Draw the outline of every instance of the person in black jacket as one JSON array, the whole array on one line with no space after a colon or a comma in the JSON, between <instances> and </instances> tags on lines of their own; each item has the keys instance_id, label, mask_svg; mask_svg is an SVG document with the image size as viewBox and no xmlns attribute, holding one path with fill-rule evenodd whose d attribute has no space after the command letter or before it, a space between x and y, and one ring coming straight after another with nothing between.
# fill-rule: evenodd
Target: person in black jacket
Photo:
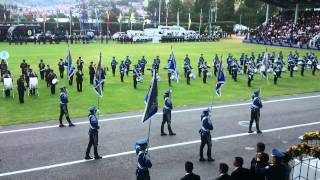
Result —
<instances>
[{"instance_id":1,"label":"person in black jacket","mask_svg":"<svg viewBox=\"0 0 320 180\"><path fill-rule=\"evenodd\" d=\"M256 180L265 180L266 171L266 167L270 164L268 164L269 159L269 155L268 154L264 152L265 148L265 144L261 142L260 141L257 145L256 154L254 158L252 159L251 164L250 170L253 175L253 179Z\"/></svg>"},{"instance_id":2,"label":"person in black jacket","mask_svg":"<svg viewBox=\"0 0 320 180\"><path fill-rule=\"evenodd\" d=\"M95 72L95 67L92 61L89 66L89 72L90 80L90 84L93 85L94 78Z\"/></svg>"},{"instance_id":3,"label":"person in black jacket","mask_svg":"<svg viewBox=\"0 0 320 180\"><path fill-rule=\"evenodd\" d=\"M220 175L217 179L216 177L216 180L232 180L231 176L229 175L228 174L228 169L229 169L228 165L224 163L220 163L219 165L219 169Z\"/></svg>"},{"instance_id":4,"label":"person in black jacket","mask_svg":"<svg viewBox=\"0 0 320 180\"><path fill-rule=\"evenodd\" d=\"M76 76L77 90L78 92L82 92L82 88L83 78L83 73L79 68L77 72L76 71Z\"/></svg>"},{"instance_id":5,"label":"person in black jacket","mask_svg":"<svg viewBox=\"0 0 320 180\"><path fill-rule=\"evenodd\" d=\"M189 161L188 160L185 164L185 168L186 174L183 178L180 179L183 180L200 180L200 176L196 174L195 174L191 171L193 171L193 163Z\"/></svg>"},{"instance_id":6,"label":"person in black jacket","mask_svg":"<svg viewBox=\"0 0 320 180\"><path fill-rule=\"evenodd\" d=\"M24 93L26 90L26 88L24 84L24 78L22 74L19 79L17 81L17 88L19 96L19 100L20 104L23 104L24 102Z\"/></svg>"},{"instance_id":7,"label":"person in black jacket","mask_svg":"<svg viewBox=\"0 0 320 180\"><path fill-rule=\"evenodd\" d=\"M60 59L59 63L58 64L59 74L61 79L63 79L64 75L64 71L65 69L63 59Z\"/></svg>"},{"instance_id":8,"label":"person in black jacket","mask_svg":"<svg viewBox=\"0 0 320 180\"><path fill-rule=\"evenodd\" d=\"M232 180L252 180L250 170L246 168L241 167L243 166L243 158L241 157L235 157L233 165L236 167L236 171L235 169L231 174L231 176Z\"/></svg>"},{"instance_id":9,"label":"person in black jacket","mask_svg":"<svg viewBox=\"0 0 320 180\"><path fill-rule=\"evenodd\" d=\"M272 164L268 169L266 173L266 179L269 180L284 180L286 179L287 169L285 165L283 164L282 160L285 156L286 155L277 149L273 149L272 152Z\"/></svg>"}]
</instances>

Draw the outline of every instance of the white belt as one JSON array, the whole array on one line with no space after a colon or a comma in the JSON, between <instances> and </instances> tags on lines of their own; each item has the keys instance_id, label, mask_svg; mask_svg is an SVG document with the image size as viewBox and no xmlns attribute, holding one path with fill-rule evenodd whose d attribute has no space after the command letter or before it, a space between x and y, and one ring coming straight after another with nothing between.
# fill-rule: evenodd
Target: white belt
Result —
<instances>
[{"instance_id":1,"label":"white belt","mask_svg":"<svg viewBox=\"0 0 320 180\"><path fill-rule=\"evenodd\" d=\"M252 107L256 108L260 108L259 107L253 104L252 103Z\"/></svg>"}]
</instances>

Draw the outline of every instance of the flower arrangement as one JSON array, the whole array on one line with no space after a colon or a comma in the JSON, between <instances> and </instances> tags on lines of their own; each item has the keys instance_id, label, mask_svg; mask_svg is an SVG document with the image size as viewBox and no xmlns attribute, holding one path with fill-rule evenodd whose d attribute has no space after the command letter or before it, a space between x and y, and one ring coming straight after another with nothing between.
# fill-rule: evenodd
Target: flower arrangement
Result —
<instances>
[{"instance_id":1,"label":"flower arrangement","mask_svg":"<svg viewBox=\"0 0 320 180\"><path fill-rule=\"evenodd\" d=\"M313 131L311 132L306 132L303 136L303 137L302 141L305 142L311 140L320 140L320 131Z\"/></svg>"},{"instance_id":2,"label":"flower arrangement","mask_svg":"<svg viewBox=\"0 0 320 180\"><path fill-rule=\"evenodd\" d=\"M297 157L301 157L305 155L308 156L318 158L320 159L320 147L310 145L303 143L301 144L295 145L289 148L287 152L291 157L292 159Z\"/></svg>"}]
</instances>

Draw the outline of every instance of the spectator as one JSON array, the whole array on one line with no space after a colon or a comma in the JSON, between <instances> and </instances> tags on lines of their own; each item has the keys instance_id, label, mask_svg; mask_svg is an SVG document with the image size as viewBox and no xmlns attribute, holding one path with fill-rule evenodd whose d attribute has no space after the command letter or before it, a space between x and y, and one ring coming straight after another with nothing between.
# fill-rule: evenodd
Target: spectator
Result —
<instances>
[{"instance_id":1,"label":"spectator","mask_svg":"<svg viewBox=\"0 0 320 180\"><path fill-rule=\"evenodd\" d=\"M196 174L195 174L191 171L193 171L193 163L188 161L185 163L185 167L186 175L182 178L180 179L183 180L200 180L200 176Z\"/></svg>"},{"instance_id":2,"label":"spectator","mask_svg":"<svg viewBox=\"0 0 320 180\"><path fill-rule=\"evenodd\" d=\"M236 169L231 173L231 176L232 180L252 180L250 171L248 170L250 169L244 168L243 167L243 158L241 157L235 157L233 165L234 165Z\"/></svg>"},{"instance_id":3,"label":"spectator","mask_svg":"<svg viewBox=\"0 0 320 180\"><path fill-rule=\"evenodd\" d=\"M216 180L232 180L230 175L228 175L228 169L229 169L228 165L224 163L220 163L219 168L220 175L217 179L216 177Z\"/></svg>"},{"instance_id":4,"label":"spectator","mask_svg":"<svg viewBox=\"0 0 320 180\"><path fill-rule=\"evenodd\" d=\"M272 152L272 167L271 165L267 171L266 175L266 179L269 180L285 180L287 171L286 167L282 162L282 160L285 156L285 154L281 152L277 149L273 149Z\"/></svg>"},{"instance_id":5,"label":"spectator","mask_svg":"<svg viewBox=\"0 0 320 180\"><path fill-rule=\"evenodd\" d=\"M268 167L269 155L263 151L265 151L265 144L261 142L259 142L258 144L257 142L256 155L252 160L251 162L251 166L250 170L253 175L253 179L256 180L265 180L266 169L267 165Z\"/></svg>"}]
</instances>

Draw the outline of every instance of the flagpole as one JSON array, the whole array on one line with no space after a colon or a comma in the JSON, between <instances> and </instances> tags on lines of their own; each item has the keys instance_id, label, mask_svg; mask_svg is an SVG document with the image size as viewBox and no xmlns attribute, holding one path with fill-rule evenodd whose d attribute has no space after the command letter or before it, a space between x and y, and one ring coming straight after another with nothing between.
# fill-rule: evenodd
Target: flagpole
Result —
<instances>
[{"instance_id":1,"label":"flagpole","mask_svg":"<svg viewBox=\"0 0 320 180\"><path fill-rule=\"evenodd\" d=\"M148 136L147 140L148 144L150 144L150 135L151 127L151 123L152 119L150 117L149 122L148 132ZM149 146L147 148L147 152L148 150Z\"/></svg>"},{"instance_id":2,"label":"flagpole","mask_svg":"<svg viewBox=\"0 0 320 180\"><path fill-rule=\"evenodd\" d=\"M102 94L101 90L102 92L101 87L101 82L100 84L101 80L101 72L102 71L98 72L99 74L99 78L98 76L99 80L98 78L99 86L99 90ZM98 94L98 103L97 107L98 105L98 111L99 109L98 113L98 117L99 119L100 111L100 97ZM100 70L102 70L101 59L102 59L101 56L102 56L100 51L99 62L101 63L100 65Z\"/></svg>"}]
</instances>

